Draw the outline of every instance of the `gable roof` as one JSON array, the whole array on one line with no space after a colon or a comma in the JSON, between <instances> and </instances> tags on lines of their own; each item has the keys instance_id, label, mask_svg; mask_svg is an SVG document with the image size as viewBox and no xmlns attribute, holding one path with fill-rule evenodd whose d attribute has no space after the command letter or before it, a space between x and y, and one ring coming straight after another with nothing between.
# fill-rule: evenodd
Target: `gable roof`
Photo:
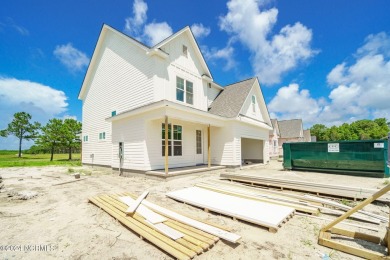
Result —
<instances>
[{"instance_id":1,"label":"gable roof","mask_svg":"<svg viewBox=\"0 0 390 260\"><path fill-rule=\"evenodd\" d=\"M184 27L184 28L152 47L148 46L134 38L123 33L117 30L106 24L103 24L102 28L99 35L93 54L88 67L80 90L78 98L83 99L87 91L87 86L89 82L92 72L96 66L97 58L101 50L101 47L106 37L108 31L112 32L117 35L124 38L129 44L132 44L144 50L146 55L157 55L164 58L170 55L160 49L160 48L180 35L185 33L192 44L196 54L200 61L202 67L206 73L205 75L212 81L212 76L198 45L194 36L189 26Z\"/></svg>"},{"instance_id":2,"label":"gable roof","mask_svg":"<svg viewBox=\"0 0 390 260\"><path fill-rule=\"evenodd\" d=\"M257 78L251 78L246 80L229 85L224 88L224 89L211 104L209 110L210 113L224 117L231 118L238 116L245 101L251 89Z\"/></svg>"},{"instance_id":3,"label":"gable roof","mask_svg":"<svg viewBox=\"0 0 390 260\"><path fill-rule=\"evenodd\" d=\"M270 130L269 133L271 135L273 135L274 131L275 130L276 130L276 134L279 135L280 135L279 126L278 128L278 123L277 119L271 119L271 123L273 128L273 130Z\"/></svg>"},{"instance_id":4,"label":"gable roof","mask_svg":"<svg viewBox=\"0 0 390 260\"><path fill-rule=\"evenodd\" d=\"M278 124L281 138L299 138L303 137L302 134L301 136L303 128L302 119L294 119L290 120L286 120L278 121Z\"/></svg>"},{"instance_id":5,"label":"gable roof","mask_svg":"<svg viewBox=\"0 0 390 260\"><path fill-rule=\"evenodd\" d=\"M154 46L152 47L155 49L159 49L168 43L182 34L186 33L189 39L192 44L195 51L200 61L201 65L205 71L205 75L209 77L212 81L212 75L205 60L197 42L189 26L184 27L184 28L173 34Z\"/></svg>"}]
</instances>

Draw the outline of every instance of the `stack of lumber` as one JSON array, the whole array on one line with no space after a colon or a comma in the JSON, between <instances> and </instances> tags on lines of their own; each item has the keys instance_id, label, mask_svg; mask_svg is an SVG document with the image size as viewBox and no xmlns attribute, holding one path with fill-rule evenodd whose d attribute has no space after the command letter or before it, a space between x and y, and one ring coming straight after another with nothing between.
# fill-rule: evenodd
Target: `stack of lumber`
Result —
<instances>
[{"instance_id":1,"label":"stack of lumber","mask_svg":"<svg viewBox=\"0 0 390 260\"><path fill-rule=\"evenodd\" d=\"M224 173L220 175L220 179L225 179L247 183L256 184L264 186L277 187L283 189L287 189L296 190L314 193L318 195L323 194L339 197L355 199L364 199L369 197L373 195L378 190L358 187L325 184L295 180L291 180L276 178L267 177L256 175L240 174L228 173ZM390 195L384 195L383 197L376 199L379 201L386 202L390 202Z\"/></svg>"},{"instance_id":2,"label":"stack of lumber","mask_svg":"<svg viewBox=\"0 0 390 260\"><path fill-rule=\"evenodd\" d=\"M295 209L296 211L313 215L318 215L320 210L323 213L328 213L338 215L342 215L345 211L350 209L350 207L333 201L313 196L298 194L288 193L280 191L260 188L259 186L247 186L239 183L229 182L218 180L209 180L211 181L196 184L196 186L218 192L234 196L280 205L291 207ZM365 211L359 211L359 213L354 213L351 218L376 224L387 221L386 217L383 217L373 213ZM326 208L321 205L328 206L332 208Z\"/></svg>"},{"instance_id":3,"label":"stack of lumber","mask_svg":"<svg viewBox=\"0 0 390 260\"><path fill-rule=\"evenodd\" d=\"M203 208L207 211L211 211L256 224L268 228L270 232L276 232L280 228L282 224L292 217L295 211L294 208L262 202L225 194L197 187L191 187L189 188L183 189L171 192L167 194L168 197L199 207Z\"/></svg>"},{"instance_id":4,"label":"stack of lumber","mask_svg":"<svg viewBox=\"0 0 390 260\"><path fill-rule=\"evenodd\" d=\"M145 239L170 255L178 259L190 259L212 247L221 237L231 242L237 242L240 238L240 236L222 229L184 216L144 200L138 202L140 203L134 213L127 214L126 211L134 205L135 197L127 192L121 194L101 195L89 198L89 201L105 211L124 225L139 235L141 239Z\"/></svg>"}]
</instances>

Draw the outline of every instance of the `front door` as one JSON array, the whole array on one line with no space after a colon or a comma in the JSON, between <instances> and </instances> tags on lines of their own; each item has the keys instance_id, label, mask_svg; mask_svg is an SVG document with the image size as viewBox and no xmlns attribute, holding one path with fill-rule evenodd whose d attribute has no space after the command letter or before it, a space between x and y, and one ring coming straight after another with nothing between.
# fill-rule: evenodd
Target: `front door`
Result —
<instances>
[{"instance_id":1,"label":"front door","mask_svg":"<svg viewBox=\"0 0 390 260\"><path fill-rule=\"evenodd\" d=\"M195 157L196 163L197 165L202 164L204 164L203 151L204 150L203 143L203 134L202 130L196 130L195 147Z\"/></svg>"}]
</instances>

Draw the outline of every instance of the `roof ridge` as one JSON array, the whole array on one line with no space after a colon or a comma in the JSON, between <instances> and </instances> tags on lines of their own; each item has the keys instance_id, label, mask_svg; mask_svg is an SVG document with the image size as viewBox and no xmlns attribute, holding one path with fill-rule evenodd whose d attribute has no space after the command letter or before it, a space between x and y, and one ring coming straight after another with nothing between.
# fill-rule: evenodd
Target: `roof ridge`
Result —
<instances>
[{"instance_id":1,"label":"roof ridge","mask_svg":"<svg viewBox=\"0 0 390 260\"><path fill-rule=\"evenodd\" d=\"M251 80L251 79L255 79L257 77L250 77L252 78L243 79L245 80L237 81L237 82L226 85L223 87L225 88L229 86L230 86L240 83Z\"/></svg>"}]
</instances>

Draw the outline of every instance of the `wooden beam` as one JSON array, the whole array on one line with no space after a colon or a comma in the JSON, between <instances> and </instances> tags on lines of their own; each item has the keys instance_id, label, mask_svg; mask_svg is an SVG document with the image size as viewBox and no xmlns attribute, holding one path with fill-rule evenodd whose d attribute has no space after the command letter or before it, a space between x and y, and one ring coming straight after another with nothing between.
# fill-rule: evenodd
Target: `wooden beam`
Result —
<instances>
[{"instance_id":1,"label":"wooden beam","mask_svg":"<svg viewBox=\"0 0 390 260\"><path fill-rule=\"evenodd\" d=\"M177 213L161 207L146 200L143 200L141 204L151 209L156 212L169 218L191 226L206 232L213 235L217 236L223 239L233 243L237 243L241 236L238 235L209 225L181 215Z\"/></svg>"},{"instance_id":2,"label":"wooden beam","mask_svg":"<svg viewBox=\"0 0 390 260\"><path fill-rule=\"evenodd\" d=\"M208 168L212 167L211 166L211 151L210 146L211 148L210 133L210 123L207 128L207 143L208 159Z\"/></svg>"},{"instance_id":3,"label":"wooden beam","mask_svg":"<svg viewBox=\"0 0 390 260\"><path fill-rule=\"evenodd\" d=\"M350 246L337 242L333 241L329 239L319 237L319 244L320 244L324 246L332 248L337 250L364 258L369 259L388 259L383 254L368 250L364 249L362 249Z\"/></svg>"},{"instance_id":4,"label":"wooden beam","mask_svg":"<svg viewBox=\"0 0 390 260\"><path fill-rule=\"evenodd\" d=\"M168 172L168 153L169 155L168 148L169 148L168 145L168 135L169 131L168 116L165 116L165 126L164 124L165 130L165 137L164 135L165 141L165 173L167 176Z\"/></svg>"},{"instance_id":5,"label":"wooden beam","mask_svg":"<svg viewBox=\"0 0 390 260\"><path fill-rule=\"evenodd\" d=\"M381 196L385 194L389 191L390 191L390 184L389 184L377 192L373 195L357 205L353 208L348 211L321 229L322 232L324 232L335 226L337 224L344 220L350 216L354 213L358 211L375 200Z\"/></svg>"},{"instance_id":6,"label":"wooden beam","mask_svg":"<svg viewBox=\"0 0 390 260\"><path fill-rule=\"evenodd\" d=\"M165 239L158 234L156 234L157 232L131 218L126 218L124 213L123 216L120 211L119 211L109 204L103 201L100 198L96 197L94 198L90 198L89 201L101 208L113 217L126 226L142 237L146 239L155 245L171 255L179 259L189 259L193 257L193 255L186 252L185 253L178 249L176 244L169 241L169 238Z\"/></svg>"},{"instance_id":7,"label":"wooden beam","mask_svg":"<svg viewBox=\"0 0 390 260\"><path fill-rule=\"evenodd\" d=\"M136 210L141 203L146 197L148 195L149 191L145 191L144 193L140 195L134 203L130 206L129 207L126 211L127 214L132 213Z\"/></svg>"}]
</instances>

